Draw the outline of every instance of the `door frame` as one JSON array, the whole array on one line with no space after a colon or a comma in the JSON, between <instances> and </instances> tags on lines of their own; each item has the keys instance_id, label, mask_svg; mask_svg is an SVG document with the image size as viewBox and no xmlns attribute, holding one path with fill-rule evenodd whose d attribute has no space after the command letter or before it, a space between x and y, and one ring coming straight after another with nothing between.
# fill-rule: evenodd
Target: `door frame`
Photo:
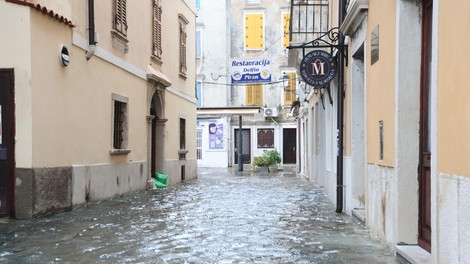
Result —
<instances>
[{"instance_id":1,"label":"door frame","mask_svg":"<svg viewBox=\"0 0 470 264\"><path fill-rule=\"evenodd\" d=\"M7 199L7 207L5 213L2 213L0 216L15 217L15 182L16 176L15 163L16 165L15 156L15 136L16 132L15 119L15 106L14 102L15 86L15 82L14 69L0 69L0 78L9 80L9 86L8 97L2 105L6 105L5 106L1 113L2 137L2 141L6 143L7 150L6 151L6 173L10 175L7 179L7 185L9 185ZM8 129L2 129L5 125Z\"/></svg>"},{"instance_id":2,"label":"door frame","mask_svg":"<svg viewBox=\"0 0 470 264\"><path fill-rule=\"evenodd\" d=\"M433 0L423 0L422 29L422 43L421 70L420 79L421 83L420 90L420 125L418 178L419 186L419 206L418 229L418 245L429 252L431 252L432 239L431 222L431 183L431 146L428 146L429 139L430 134L428 129L431 119L429 94L431 91L430 73L431 65L429 60L432 52L432 26Z\"/></svg>"}]
</instances>

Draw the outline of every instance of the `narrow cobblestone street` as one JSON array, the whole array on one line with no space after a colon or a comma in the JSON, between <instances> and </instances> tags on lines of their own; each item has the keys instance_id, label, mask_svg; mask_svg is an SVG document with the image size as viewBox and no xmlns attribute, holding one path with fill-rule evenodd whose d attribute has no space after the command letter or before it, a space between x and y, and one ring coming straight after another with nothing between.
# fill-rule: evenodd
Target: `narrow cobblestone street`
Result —
<instances>
[{"instance_id":1,"label":"narrow cobblestone street","mask_svg":"<svg viewBox=\"0 0 470 264\"><path fill-rule=\"evenodd\" d=\"M89 205L75 210L26 221L5 219L0 219L0 262L5 263L396 263L393 253L385 246L373 238L347 215L335 213L333 204L310 182L292 173L253 175L249 172L239 173L232 169L208 169L200 168L197 180L187 182L169 188L142 192Z\"/></svg>"}]
</instances>

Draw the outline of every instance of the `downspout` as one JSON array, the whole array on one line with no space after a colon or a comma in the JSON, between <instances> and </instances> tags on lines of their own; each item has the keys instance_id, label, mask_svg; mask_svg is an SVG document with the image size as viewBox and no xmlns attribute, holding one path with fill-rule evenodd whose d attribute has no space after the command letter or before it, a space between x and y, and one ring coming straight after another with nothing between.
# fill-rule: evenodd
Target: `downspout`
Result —
<instances>
[{"instance_id":1,"label":"downspout","mask_svg":"<svg viewBox=\"0 0 470 264\"><path fill-rule=\"evenodd\" d=\"M95 33L94 16L94 0L88 0L88 13L89 33L89 43L88 48L86 52L86 59L88 60L94 55L96 47Z\"/></svg>"},{"instance_id":2,"label":"downspout","mask_svg":"<svg viewBox=\"0 0 470 264\"><path fill-rule=\"evenodd\" d=\"M338 105L337 110L338 114L337 123L337 177L337 194L336 201L337 205L336 209L336 213L342 213L343 207L343 140L344 107L344 42L344 37L341 31L339 31L339 38L338 59L339 61L338 66ZM343 23L345 12L345 0L339 0L338 21L339 28Z\"/></svg>"}]
</instances>

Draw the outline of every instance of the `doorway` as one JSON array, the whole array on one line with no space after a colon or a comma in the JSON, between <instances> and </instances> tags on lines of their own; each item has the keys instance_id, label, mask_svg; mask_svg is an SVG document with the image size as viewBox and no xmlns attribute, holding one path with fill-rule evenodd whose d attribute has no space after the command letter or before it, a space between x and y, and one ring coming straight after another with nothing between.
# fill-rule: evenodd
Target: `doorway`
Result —
<instances>
[{"instance_id":1,"label":"doorway","mask_svg":"<svg viewBox=\"0 0 470 264\"><path fill-rule=\"evenodd\" d=\"M0 69L0 216L14 217L14 193L15 171L14 148L15 123L14 112L14 69Z\"/></svg>"},{"instance_id":2,"label":"doorway","mask_svg":"<svg viewBox=\"0 0 470 264\"><path fill-rule=\"evenodd\" d=\"M243 143L242 147L243 151L242 150L243 160L243 164L251 164L251 144L250 129L242 129L242 143ZM235 129L234 144L234 158L235 164L238 164L238 141L239 129Z\"/></svg>"},{"instance_id":3,"label":"doorway","mask_svg":"<svg viewBox=\"0 0 470 264\"><path fill-rule=\"evenodd\" d=\"M283 131L283 163L286 164L296 164L296 142L297 144L296 137L296 129L294 128L284 128Z\"/></svg>"},{"instance_id":4,"label":"doorway","mask_svg":"<svg viewBox=\"0 0 470 264\"><path fill-rule=\"evenodd\" d=\"M430 133L431 107L430 103L431 91L430 86L432 54L432 26L433 0L423 0L422 43L421 72L420 103L420 132L419 165L419 226L418 245L431 253L431 140Z\"/></svg>"},{"instance_id":5,"label":"doorway","mask_svg":"<svg viewBox=\"0 0 470 264\"><path fill-rule=\"evenodd\" d=\"M163 118L163 109L162 98L161 94L157 90L154 94L151 100L150 115L154 117L151 122L150 135L150 172L151 177L154 177L156 172L164 173L164 138L165 124L167 120Z\"/></svg>"}]
</instances>

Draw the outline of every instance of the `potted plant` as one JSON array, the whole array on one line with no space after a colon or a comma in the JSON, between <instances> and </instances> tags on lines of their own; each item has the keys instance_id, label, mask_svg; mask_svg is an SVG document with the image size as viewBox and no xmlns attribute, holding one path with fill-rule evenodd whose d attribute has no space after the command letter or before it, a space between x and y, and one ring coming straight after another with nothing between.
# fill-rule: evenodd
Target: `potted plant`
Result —
<instances>
[{"instance_id":1,"label":"potted plant","mask_svg":"<svg viewBox=\"0 0 470 264\"><path fill-rule=\"evenodd\" d=\"M268 165L270 173L271 172L277 172L278 170L278 164L282 161L280 153L275 149L272 150L266 150L265 149L263 157L264 156L267 158L269 165Z\"/></svg>"},{"instance_id":2,"label":"potted plant","mask_svg":"<svg viewBox=\"0 0 470 264\"><path fill-rule=\"evenodd\" d=\"M269 162L268 157L265 155L261 155L263 156L255 156L253 159L252 163L253 167L253 171L267 172L269 171L268 166L270 165Z\"/></svg>"}]
</instances>

